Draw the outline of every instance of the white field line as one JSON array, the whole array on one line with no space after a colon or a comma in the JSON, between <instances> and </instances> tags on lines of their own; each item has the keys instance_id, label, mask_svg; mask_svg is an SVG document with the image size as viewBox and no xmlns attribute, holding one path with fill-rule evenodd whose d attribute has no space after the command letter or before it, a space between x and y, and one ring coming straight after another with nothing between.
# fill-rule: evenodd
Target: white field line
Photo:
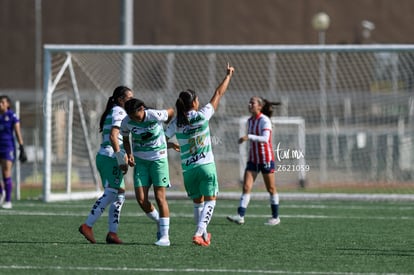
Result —
<instances>
[{"instance_id":1,"label":"white field line","mask_svg":"<svg viewBox=\"0 0 414 275\"><path fill-rule=\"evenodd\" d=\"M334 205L328 204L309 204L305 203L297 204L285 204L282 200L280 203L280 208L287 209L291 208L294 209L332 209L355 210L389 210L390 208L387 204L381 206L377 204L373 205L353 205L348 202L341 204ZM67 202L49 203L41 204L22 202L16 202L26 207L41 207L46 209L50 208L55 209L68 208L75 209L85 209L85 204L77 204L73 202ZM238 207L238 200L233 203L229 203L227 200L226 203L220 203L220 199L217 200L217 208L227 208L232 209ZM414 210L414 204L402 206L395 208L401 211L409 211ZM190 199L187 200L179 200L179 204L191 206L194 204ZM251 208L263 208L263 205L254 204L255 199L252 199L248 207ZM129 204L137 205L136 200L127 200L126 203ZM169 200L170 205L174 204L178 200ZM90 208L93 204L94 200L90 200ZM89 210L87 205L85 210Z\"/></svg>"},{"instance_id":2,"label":"white field line","mask_svg":"<svg viewBox=\"0 0 414 275\"><path fill-rule=\"evenodd\" d=\"M0 269L15 270L36 270L77 271L97 271L138 272L169 273L167 272L182 273L208 273L212 272L217 273L222 273L226 274L231 273L248 274L252 273L257 274L311 274L309 275L317 274L326 275L324 274L341 275L370 275L374 274L381 275L406 275L401 273L364 273L342 272L332 272L310 271L297 272L293 271L285 270L257 270L249 269L251 270L231 269L212 269L190 268L149 268L127 267L101 267L61 266L46 266L42 267L36 266L26 266L14 265L6 266L2 265Z\"/></svg>"},{"instance_id":3,"label":"white field line","mask_svg":"<svg viewBox=\"0 0 414 275\"><path fill-rule=\"evenodd\" d=\"M369 194L357 193L353 194L341 193L297 193L283 192L279 194L281 200L296 200L300 201L319 200L333 200L356 201L414 201L414 194ZM239 200L241 193L239 192L221 192L218 194L218 198L225 199L234 199ZM177 198L181 199L183 198L187 198L186 192L176 191L167 191L167 198L172 199ZM251 192L251 199L265 200L269 200L269 196L267 192ZM126 196L129 198L134 198L135 196L133 192L126 192ZM148 195L153 196L153 193Z\"/></svg>"},{"instance_id":4,"label":"white field line","mask_svg":"<svg viewBox=\"0 0 414 275\"><path fill-rule=\"evenodd\" d=\"M363 217L352 215L346 216L324 215L303 215L299 214L297 215L280 215L281 218L317 219L353 219L388 220L413 220L414 216L401 216L397 217L383 216L375 216ZM0 210L0 214L5 215L10 215L17 216L15 215L26 216L73 216L71 217L82 215L78 212L69 212L69 211L58 213L54 212L40 211L11 210L10 210ZM192 218L194 214L190 213L178 213L170 212L170 217ZM145 216L142 211L137 211L137 213L122 213L122 217L138 217ZM250 218L268 218L270 215L258 215L252 214L247 216ZM214 214L214 217L224 218L228 215L221 214ZM107 216L106 211L102 216Z\"/></svg>"}]
</instances>

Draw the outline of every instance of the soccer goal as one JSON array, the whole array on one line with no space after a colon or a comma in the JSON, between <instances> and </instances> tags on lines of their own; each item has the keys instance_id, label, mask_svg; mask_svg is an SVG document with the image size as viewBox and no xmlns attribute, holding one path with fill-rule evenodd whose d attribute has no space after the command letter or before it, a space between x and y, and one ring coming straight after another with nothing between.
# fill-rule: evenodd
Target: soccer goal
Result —
<instances>
[{"instance_id":1,"label":"soccer goal","mask_svg":"<svg viewBox=\"0 0 414 275\"><path fill-rule=\"evenodd\" d=\"M240 134L240 119L249 114L247 108L250 97L260 96L271 101L279 101L283 104L276 108L273 116L275 154L279 153L281 171L276 174L281 184L306 180L306 188L329 186L341 191L344 186L367 192L382 190L388 194L414 191L414 72L414 45L252 45L248 46L174 45L115 46L111 45L44 45L44 116L43 127L44 165L43 194L46 201L88 198L97 196L101 186L95 165L95 155L101 141L98 124L107 100L117 85L131 86L136 96L153 108L173 108L179 92L188 88L194 89L199 95L200 104L206 104L224 75L227 61L237 69L228 90L210 124L213 146L221 191L239 189L242 158L246 151L241 151L237 142ZM183 190L181 171L178 153L169 152L171 182L174 188Z\"/></svg>"}]
</instances>

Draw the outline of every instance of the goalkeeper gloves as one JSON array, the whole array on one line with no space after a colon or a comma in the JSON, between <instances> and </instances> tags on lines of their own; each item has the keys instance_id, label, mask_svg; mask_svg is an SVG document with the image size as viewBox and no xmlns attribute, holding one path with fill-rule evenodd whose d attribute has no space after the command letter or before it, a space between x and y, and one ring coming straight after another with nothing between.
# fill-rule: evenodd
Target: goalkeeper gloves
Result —
<instances>
[{"instance_id":1,"label":"goalkeeper gloves","mask_svg":"<svg viewBox=\"0 0 414 275\"><path fill-rule=\"evenodd\" d=\"M27 156L25 152L24 147L23 145L19 145L19 161L23 163L27 161Z\"/></svg>"}]
</instances>

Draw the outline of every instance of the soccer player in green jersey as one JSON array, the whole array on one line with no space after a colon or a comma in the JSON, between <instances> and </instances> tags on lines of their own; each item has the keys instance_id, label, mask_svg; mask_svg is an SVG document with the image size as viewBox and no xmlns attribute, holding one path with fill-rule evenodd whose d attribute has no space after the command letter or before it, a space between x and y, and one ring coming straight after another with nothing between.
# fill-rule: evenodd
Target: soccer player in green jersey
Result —
<instances>
[{"instance_id":1,"label":"soccer player in green jersey","mask_svg":"<svg viewBox=\"0 0 414 275\"><path fill-rule=\"evenodd\" d=\"M128 158L128 164L134 167L134 179L135 195L138 203L147 216L156 222L158 226L156 246L170 246L169 233L169 226L170 222L169 213L169 208L166 196L166 188L170 186L169 171L167 155L167 144L162 123L170 121L174 113L174 109L158 110L148 109L142 101L134 98L129 101L125 106L126 111L128 115L123 121L121 127L121 131L125 148ZM148 191L152 184L159 212L148 199ZM130 134L132 142L130 142ZM177 144L176 149L179 149Z\"/></svg>"},{"instance_id":2,"label":"soccer player in green jersey","mask_svg":"<svg viewBox=\"0 0 414 275\"><path fill-rule=\"evenodd\" d=\"M193 237L193 243L202 246L209 246L211 241L211 234L207 232L207 227L211 220L216 203L216 197L219 189L218 184L216 168L212 149L209 125L209 121L214 114L222 97L226 91L234 72L234 68L228 64L226 76L216 89L209 103L200 109L198 97L194 91L190 90L182 91L179 96L176 102L177 116L168 126L166 130L166 135L168 139L175 135L180 146L181 156L181 164L183 172L184 184L188 197L192 199L194 204L194 216L197 226L196 231Z\"/></svg>"},{"instance_id":3,"label":"soccer player in green jersey","mask_svg":"<svg viewBox=\"0 0 414 275\"><path fill-rule=\"evenodd\" d=\"M117 234L120 216L122 207L125 200L125 185L123 176L126 172L127 166L125 152L123 151L122 140L120 133L120 128L122 120L127 116L124 107L125 103L134 96L130 88L123 86L119 86L115 88L112 96L108 99L106 107L100 119L100 132L102 132L102 142L99 150L96 156L96 163L102 182L104 189L104 193L94 204L84 224L79 227L79 231L90 243L96 243L92 229L93 226L100 217L108 205L110 205L108 219L109 231L106 238L107 244L120 244L122 243Z\"/></svg>"}]
</instances>

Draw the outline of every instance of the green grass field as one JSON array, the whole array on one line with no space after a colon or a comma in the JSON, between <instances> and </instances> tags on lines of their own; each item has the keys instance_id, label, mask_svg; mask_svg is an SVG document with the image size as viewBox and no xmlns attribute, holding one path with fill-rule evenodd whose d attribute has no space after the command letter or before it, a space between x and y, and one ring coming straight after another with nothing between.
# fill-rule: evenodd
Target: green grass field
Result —
<instances>
[{"instance_id":1,"label":"green grass field","mask_svg":"<svg viewBox=\"0 0 414 275\"><path fill-rule=\"evenodd\" d=\"M241 226L228 222L225 215L234 214L238 205L238 200L219 200L209 230L213 234L211 247L199 247L192 244L191 239L195 228L192 216L192 203L188 200L170 200L171 222L170 235L171 247L154 246L156 227L141 211L134 200L128 198L123 209L119 234L125 245L105 245L107 225L106 212L94 227L97 244L89 244L78 231L79 224L83 223L94 200L51 203L25 200L15 202L12 210L0 210L0 274L193 274L197 273L220 274L403 274L414 274L414 206L412 202L310 201L282 201L280 207L281 225L273 227L263 225L270 212L268 201L251 200L245 224Z\"/></svg>"}]
</instances>

